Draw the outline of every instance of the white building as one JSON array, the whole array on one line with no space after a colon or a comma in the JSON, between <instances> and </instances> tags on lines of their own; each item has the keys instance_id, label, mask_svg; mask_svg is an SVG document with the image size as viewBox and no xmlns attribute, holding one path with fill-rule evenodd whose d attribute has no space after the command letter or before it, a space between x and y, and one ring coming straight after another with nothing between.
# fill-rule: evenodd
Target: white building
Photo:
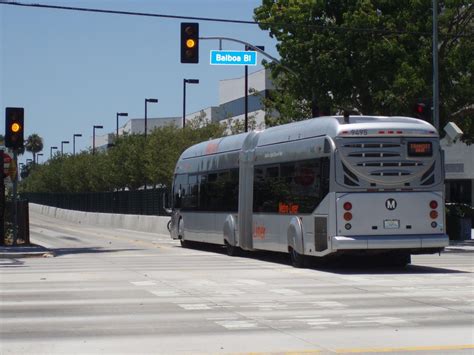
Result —
<instances>
[{"instance_id":1,"label":"white building","mask_svg":"<svg viewBox=\"0 0 474 355\"><path fill-rule=\"evenodd\" d=\"M220 122L229 119L243 121L245 120L245 77L243 76L238 78L221 80L219 83L219 106L215 107L210 107L203 110L206 114L206 118L214 122ZM250 93L248 95L248 118L254 120L257 128L264 128L265 122L265 112L263 108L262 100L268 97L269 90L275 89L270 78L270 71L263 69L248 75L248 88ZM201 114L201 110L186 115L186 121L193 119Z\"/></svg>"}]
</instances>

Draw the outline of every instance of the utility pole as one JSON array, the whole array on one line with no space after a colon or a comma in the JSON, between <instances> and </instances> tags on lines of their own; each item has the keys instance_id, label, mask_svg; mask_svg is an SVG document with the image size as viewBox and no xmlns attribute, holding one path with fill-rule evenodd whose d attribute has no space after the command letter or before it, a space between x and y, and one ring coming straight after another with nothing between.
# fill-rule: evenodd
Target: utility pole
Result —
<instances>
[{"instance_id":1,"label":"utility pole","mask_svg":"<svg viewBox=\"0 0 474 355\"><path fill-rule=\"evenodd\" d=\"M438 10L438 0L433 0L433 54L433 124L436 129L439 130L440 126L439 117L439 87L438 64Z\"/></svg>"}]
</instances>

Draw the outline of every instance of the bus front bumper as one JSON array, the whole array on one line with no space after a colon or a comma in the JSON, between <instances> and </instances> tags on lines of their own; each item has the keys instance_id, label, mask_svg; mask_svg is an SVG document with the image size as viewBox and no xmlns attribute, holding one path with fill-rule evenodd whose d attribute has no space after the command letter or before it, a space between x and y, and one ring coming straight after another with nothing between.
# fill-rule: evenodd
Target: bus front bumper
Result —
<instances>
[{"instance_id":1,"label":"bus front bumper","mask_svg":"<svg viewBox=\"0 0 474 355\"><path fill-rule=\"evenodd\" d=\"M397 236L377 235L355 236L332 236L332 251L343 250L352 250L395 249L422 249L443 248L449 245L449 237L445 234L428 234L424 235L401 235Z\"/></svg>"}]
</instances>

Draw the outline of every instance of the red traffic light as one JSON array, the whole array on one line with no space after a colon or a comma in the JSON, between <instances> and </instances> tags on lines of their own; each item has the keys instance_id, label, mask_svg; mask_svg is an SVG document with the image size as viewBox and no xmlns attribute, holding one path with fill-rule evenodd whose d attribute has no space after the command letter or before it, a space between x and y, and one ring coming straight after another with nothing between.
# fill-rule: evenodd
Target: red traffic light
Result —
<instances>
[{"instance_id":1,"label":"red traffic light","mask_svg":"<svg viewBox=\"0 0 474 355\"><path fill-rule=\"evenodd\" d=\"M426 107L424 103L419 103L416 105L416 109L417 113L421 114L424 113Z\"/></svg>"}]
</instances>

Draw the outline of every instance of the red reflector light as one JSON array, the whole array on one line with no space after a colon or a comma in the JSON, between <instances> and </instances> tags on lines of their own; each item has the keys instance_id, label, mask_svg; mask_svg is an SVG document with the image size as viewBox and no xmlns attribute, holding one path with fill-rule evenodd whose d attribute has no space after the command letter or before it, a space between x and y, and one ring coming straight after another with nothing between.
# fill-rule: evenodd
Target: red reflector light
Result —
<instances>
[{"instance_id":1,"label":"red reflector light","mask_svg":"<svg viewBox=\"0 0 474 355\"><path fill-rule=\"evenodd\" d=\"M384 131L378 131L379 134L384 134L386 132Z\"/></svg>"},{"instance_id":2,"label":"red reflector light","mask_svg":"<svg viewBox=\"0 0 474 355\"><path fill-rule=\"evenodd\" d=\"M438 216L438 212L434 210L433 209L430 213L430 217L433 219L436 219Z\"/></svg>"},{"instance_id":3,"label":"red reflector light","mask_svg":"<svg viewBox=\"0 0 474 355\"><path fill-rule=\"evenodd\" d=\"M435 209L439 206L438 205L437 201L433 200L430 202L430 207L431 209Z\"/></svg>"},{"instance_id":4,"label":"red reflector light","mask_svg":"<svg viewBox=\"0 0 474 355\"><path fill-rule=\"evenodd\" d=\"M344 218L346 221L350 221L352 218L352 214L349 212L345 212L344 214Z\"/></svg>"},{"instance_id":5,"label":"red reflector light","mask_svg":"<svg viewBox=\"0 0 474 355\"><path fill-rule=\"evenodd\" d=\"M345 202L343 206L344 210L348 211L352 209L352 204L349 202Z\"/></svg>"}]
</instances>

